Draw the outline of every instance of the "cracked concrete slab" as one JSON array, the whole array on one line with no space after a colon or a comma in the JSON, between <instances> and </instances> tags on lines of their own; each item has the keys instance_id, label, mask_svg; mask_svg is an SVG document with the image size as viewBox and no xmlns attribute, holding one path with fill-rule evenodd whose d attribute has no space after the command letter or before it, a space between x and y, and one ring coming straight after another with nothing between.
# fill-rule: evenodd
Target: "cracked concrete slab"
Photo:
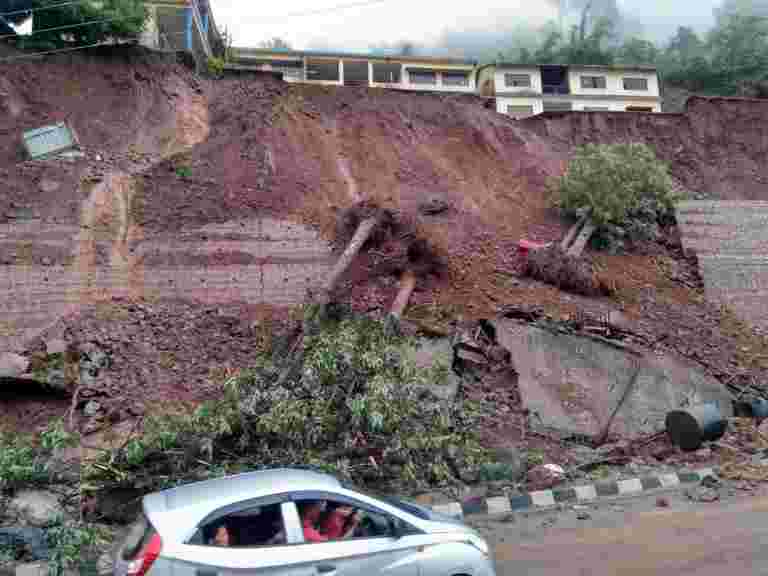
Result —
<instances>
[{"instance_id":1,"label":"cracked concrete slab","mask_svg":"<svg viewBox=\"0 0 768 576\"><path fill-rule=\"evenodd\" d=\"M730 415L732 408L729 394L719 382L691 366L669 356L644 355L640 360L640 371L632 389L625 395L638 359L626 351L586 337L557 333L511 320L497 320L495 324L500 344L510 350L519 378L520 393L525 407L536 413L531 422L569 433L597 435L616 407L620 405L610 430L629 438L662 430L667 411L691 404L713 401L717 402L726 416Z\"/></svg>"}]
</instances>

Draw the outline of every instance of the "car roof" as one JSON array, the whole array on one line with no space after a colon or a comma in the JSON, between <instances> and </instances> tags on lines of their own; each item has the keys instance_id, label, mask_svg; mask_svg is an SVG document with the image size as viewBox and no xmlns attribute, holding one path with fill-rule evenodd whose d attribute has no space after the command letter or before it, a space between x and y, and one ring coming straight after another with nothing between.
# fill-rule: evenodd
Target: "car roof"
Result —
<instances>
[{"instance_id":1,"label":"car roof","mask_svg":"<svg viewBox=\"0 0 768 576\"><path fill-rule=\"evenodd\" d=\"M274 494L303 490L337 489L341 487L339 480L331 475L308 470L293 468L282 468L255 471L187 484L145 496L144 502L148 512L168 512L189 506L198 505L205 500L230 500L234 502Z\"/></svg>"}]
</instances>

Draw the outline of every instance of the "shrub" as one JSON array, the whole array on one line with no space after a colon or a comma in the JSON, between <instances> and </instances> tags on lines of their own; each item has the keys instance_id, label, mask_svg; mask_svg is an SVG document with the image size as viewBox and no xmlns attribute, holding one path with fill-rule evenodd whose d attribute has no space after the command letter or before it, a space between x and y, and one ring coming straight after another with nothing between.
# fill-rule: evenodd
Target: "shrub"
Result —
<instances>
[{"instance_id":1,"label":"shrub","mask_svg":"<svg viewBox=\"0 0 768 576\"><path fill-rule=\"evenodd\" d=\"M567 216L579 216L588 212L597 228L593 238L597 244L611 248L623 247L625 240L632 241L657 238L660 225L669 222L674 214L674 205L681 197L673 191L666 165L657 159L653 150L644 143L621 143L617 144L589 144L576 149L566 172L559 180L554 190L554 204Z\"/></svg>"},{"instance_id":2,"label":"shrub","mask_svg":"<svg viewBox=\"0 0 768 576\"><path fill-rule=\"evenodd\" d=\"M207 58L207 66L209 74L214 77L220 77L223 75L224 69L226 63L224 58L212 57Z\"/></svg>"},{"instance_id":3,"label":"shrub","mask_svg":"<svg viewBox=\"0 0 768 576\"><path fill-rule=\"evenodd\" d=\"M37 441L30 435L0 433L0 491L29 483L44 483L50 481L54 471L55 461L52 456L55 451L66 446L73 446L76 437L64 431L61 421L51 425L42 433Z\"/></svg>"}]
</instances>

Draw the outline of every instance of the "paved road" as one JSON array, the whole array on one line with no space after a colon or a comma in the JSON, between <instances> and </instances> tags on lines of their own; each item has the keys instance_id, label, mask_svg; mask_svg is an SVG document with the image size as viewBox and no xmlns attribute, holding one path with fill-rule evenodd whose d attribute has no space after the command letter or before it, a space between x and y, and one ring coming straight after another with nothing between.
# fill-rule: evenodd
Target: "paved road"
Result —
<instances>
[{"instance_id":1,"label":"paved road","mask_svg":"<svg viewBox=\"0 0 768 576\"><path fill-rule=\"evenodd\" d=\"M656 508L655 499L589 511L590 520L577 520L578 511L568 510L555 515L520 518L506 524L489 522L482 531L486 533L495 549L498 575L559 575L681 576L689 574L699 576L717 576L768 575L768 493L763 492L761 496L732 498L715 504L692 503L679 496L672 496L670 508Z\"/></svg>"}]
</instances>

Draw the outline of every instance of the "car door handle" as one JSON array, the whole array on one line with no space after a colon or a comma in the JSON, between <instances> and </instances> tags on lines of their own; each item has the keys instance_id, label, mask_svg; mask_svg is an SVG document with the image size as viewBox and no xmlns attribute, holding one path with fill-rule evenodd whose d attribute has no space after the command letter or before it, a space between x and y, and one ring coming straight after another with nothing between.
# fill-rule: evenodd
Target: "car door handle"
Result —
<instances>
[{"instance_id":1,"label":"car door handle","mask_svg":"<svg viewBox=\"0 0 768 576\"><path fill-rule=\"evenodd\" d=\"M318 565L317 568L318 573L322 574L326 574L334 572L336 569L336 567L332 565L322 564L324 565Z\"/></svg>"}]
</instances>

